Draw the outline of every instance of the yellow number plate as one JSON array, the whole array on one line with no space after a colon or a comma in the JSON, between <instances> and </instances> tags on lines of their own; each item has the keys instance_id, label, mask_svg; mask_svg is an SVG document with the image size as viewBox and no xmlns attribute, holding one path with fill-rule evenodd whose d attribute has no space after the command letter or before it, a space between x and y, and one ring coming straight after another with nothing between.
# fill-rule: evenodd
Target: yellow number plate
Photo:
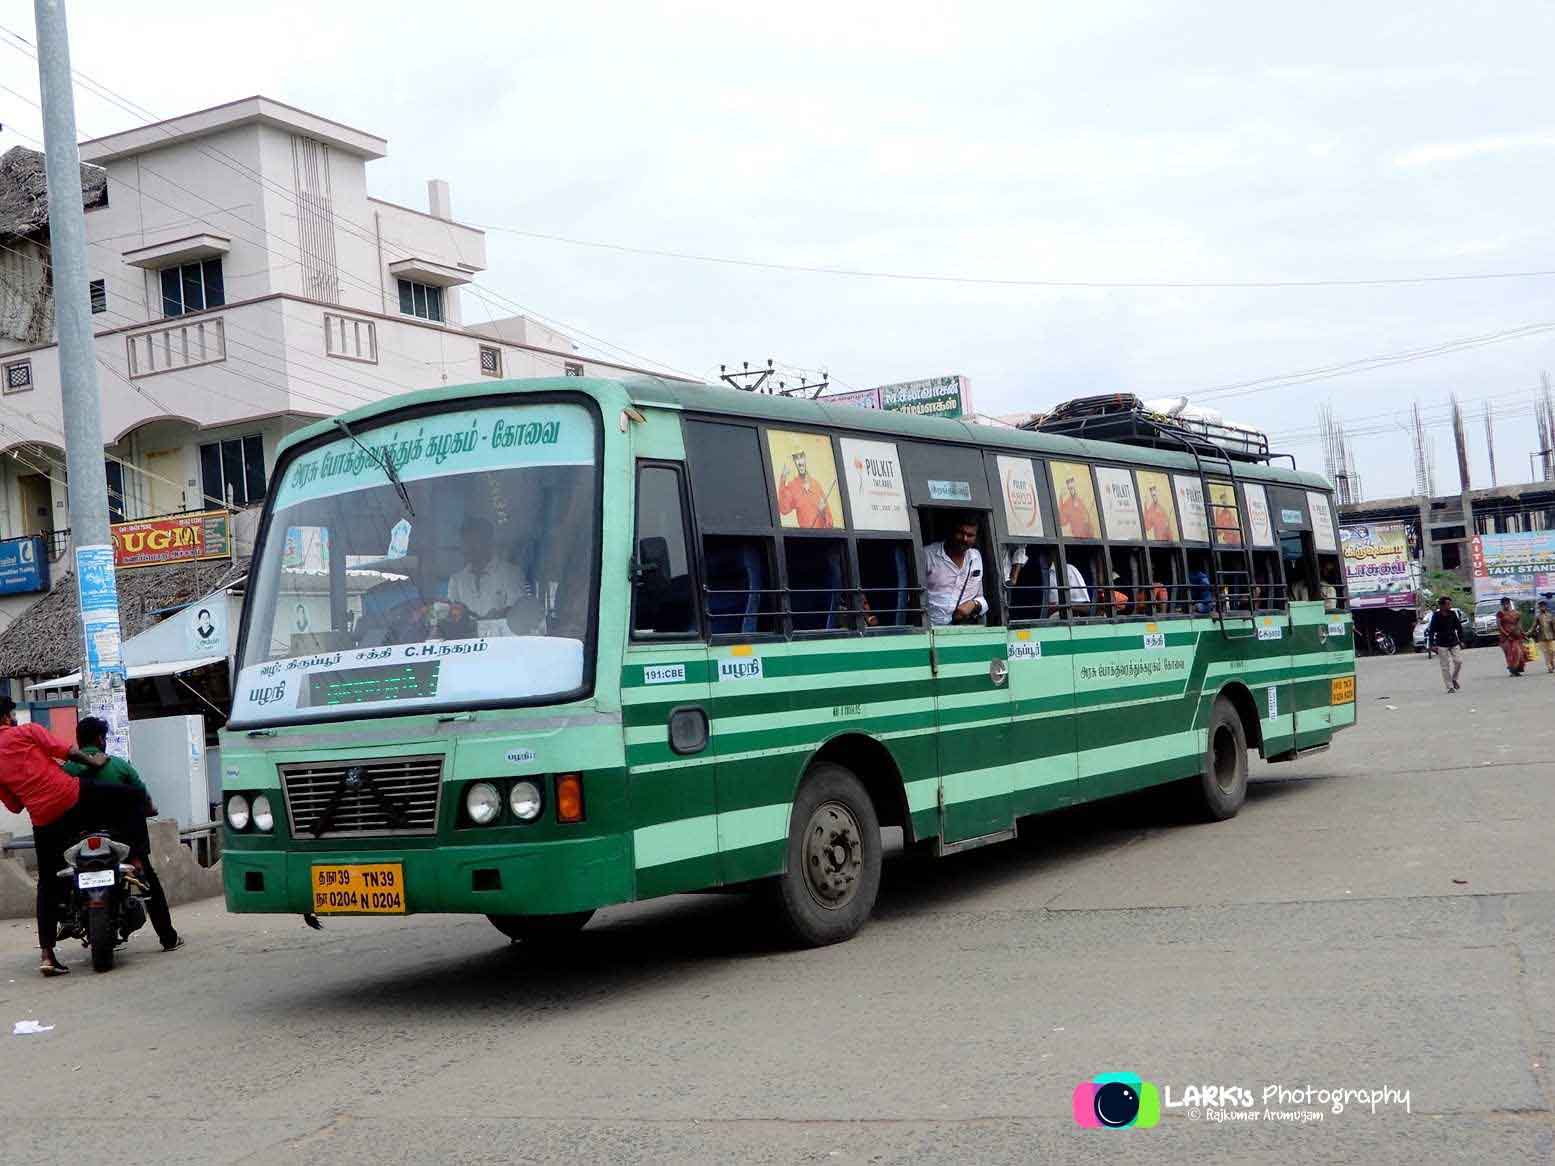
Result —
<instances>
[{"instance_id":1,"label":"yellow number plate","mask_svg":"<svg viewBox=\"0 0 1555 1166\"><path fill-rule=\"evenodd\" d=\"M311 868L314 906L313 914L404 914L406 910L402 863L397 863L316 865Z\"/></svg>"},{"instance_id":2,"label":"yellow number plate","mask_svg":"<svg viewBox=\"0 0 1555 1166\"><path fill-rule=\"evenodd\" d=\"M1355 677L1348 677L1332 678L1331 683L1331 705L1337 705L1354 702L1355 698Z\"/></svg>"}]
</instances>

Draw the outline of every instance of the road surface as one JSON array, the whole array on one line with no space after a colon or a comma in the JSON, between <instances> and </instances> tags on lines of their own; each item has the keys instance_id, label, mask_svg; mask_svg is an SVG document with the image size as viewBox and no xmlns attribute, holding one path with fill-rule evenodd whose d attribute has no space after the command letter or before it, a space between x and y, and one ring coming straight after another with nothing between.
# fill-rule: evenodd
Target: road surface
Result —
<instances>
[{"instance_id":1,"label":"road surface","mask_svg":"<svg viewBox=\"0 0 1555 1166\"><path fill-rule=\"evenodd\" d=\"M188 947L162 955L148 932L137 935L113 974L94 977L73 945L74 975L51 982L37 976L29 923L0 923L0 1161L57 1164L99 1138L105 1162L719 1162L1551 1163L1555 1158L1555 677L1506 678L1494 649L1468 653L1465 692L1446 696L1423 656L1361 661L1360 722L1327 753L1285 767L1257 764L1245 812L1224 825L1184 825L1149 797L1048 818L1012 843L944 860L890 863L875 921L853 942L819 951L782 951L737 896L690 896L603 911L570 951L545 956L509 946L481 919L334 920L317 934L292 917L226 916L218 899L177 911ZM1136 1071L1183 1102L1191 1085L1248 1089L1256 1106L1170 1106L1154 1130L1082 1130L1070 1116L1074 1085L1106 1070ZM1263 1097L1267 1087L1408 1090L1410 1104L1327 1106ZM10 1035L23 1018L55 1026L43 1035ZM1258 1121L1210 1118L1256 1108Z\"/></svg>"}]
</instances>

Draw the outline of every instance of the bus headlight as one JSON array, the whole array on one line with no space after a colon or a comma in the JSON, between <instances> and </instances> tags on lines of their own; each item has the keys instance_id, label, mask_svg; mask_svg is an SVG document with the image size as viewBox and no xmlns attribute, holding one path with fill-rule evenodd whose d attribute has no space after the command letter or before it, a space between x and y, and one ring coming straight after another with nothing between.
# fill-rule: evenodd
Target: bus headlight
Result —
<instances>
[{"instance_id":1,"label":"bus headlight","mask_svg":"<svg viewBox=\"0 0 1555 1166\"><path fill-rule=\"evenodd\" d=\"M527 822L532 821L540 815L542 808L542 798L541 791L535 783L521 779L514 784L509 794L509 805L513 815L521 821Z\"/></svg>"},{"instance_id":2,"label":"bus headlight","mask_svg":"<svg viewBox=\"0 0 1555 1166\"><path fill-rule=\"evenodd\" d=\"M237 794L228 799L226 810L226 814L229 827L236 832L246 830L250 822L250 807L246 798L242 794Z\"/></svg>"},{"instance_id":3,"label":"bus headlight","mask_svg":"<svg viewBox=\"0 0 1555 1166\"><path fill-rule=\"evenodd\" d=\"M497 788L487 782L477 782L469 787L466 793L465 804L467 816L475 825L485 825L495 821L501 812L502 800Z\"/></svg>"},{"instance_id":4,"label":"bus headlight","mask_svg":"<svg viewBox=\"0 0 1555 1166\"><path fill-rule=\"evenodd\" d=\"M274 826L274 820L268 797L264 795L258 795L253 799L251 811L253 824L260 832L270 832Z\"/></svg>"}]
</instances>

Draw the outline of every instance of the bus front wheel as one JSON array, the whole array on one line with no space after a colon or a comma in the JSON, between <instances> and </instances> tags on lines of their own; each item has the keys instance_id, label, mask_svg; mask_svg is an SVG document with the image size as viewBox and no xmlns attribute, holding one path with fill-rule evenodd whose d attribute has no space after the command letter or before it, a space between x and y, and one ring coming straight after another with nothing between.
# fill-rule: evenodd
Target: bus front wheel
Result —
<instances>
[{"instance_id":1,"label":"bus front wheel","mask_svg":"<svg viewBox=\"0 0 1555 1166\"><path fill-rule=\"evenodd\" d=\"M1205 819L1215 821L1234 817L1245 801L1248 770L1246 735L1239 712L1226 696L1218 696L1212 708L1203 773L1191 782L1195 807Z\"/></svg>"},{"instance_id":2,"label":"bus front wheel","mask_svg":"<svg viewBox=\"0 0 1555 1166\"><path fill-rule=\"evenodd\" d=\"M552 915L487 915L488 921L512 941L519 942L538 943L556 940L574 935L583 929L593 916L594 910Z\"/></svg>"},{"instance_id":3,"label":"bus front wheel","mask_svg":"<svg viewBox=\"0 0 1555 1166\"><path fill-rule=\"evenodd\" d=\"M848 768L823 762L813 767L801 783L791 814L784 874L776 878L773 893L779 918L792 939L805 946L820 946L848 939L861 929L872 911L879 889L882 861L880 825L872 802L862 783Z\"/></svg>"}]
</instances>

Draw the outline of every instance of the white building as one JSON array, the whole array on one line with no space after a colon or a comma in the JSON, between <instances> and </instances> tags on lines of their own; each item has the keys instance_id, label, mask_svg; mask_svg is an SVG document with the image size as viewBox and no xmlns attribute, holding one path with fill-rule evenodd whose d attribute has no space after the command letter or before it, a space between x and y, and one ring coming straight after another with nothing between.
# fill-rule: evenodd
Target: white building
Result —
<instances>
[{"instance_id":1,"label":"white building","mask_svg":"<svg viewBox=\"0 0 1555 1166\"><path fill-rule=\"evenodd\" d=\"M81 144L86 230L110 490L116 521L210 509L225 501L241 511L263 500L279 439L308 422L396 392L496 377L611 375L631 369L580 356L567 338L520 316L505 316L494 295L471 286L486 264L484 234L453 219L447 183L431 181L426 212L369 196L366 163L385 156L386 140L267 98L253 97ZM40 533L49 538L56 582L69 562L61 406L41 180L42 156L18 148L0 164L0 539ZM0 630L38 596L0 596ZM254 524L238 516L238 547Z\"/></svg>"}]
</instances>

